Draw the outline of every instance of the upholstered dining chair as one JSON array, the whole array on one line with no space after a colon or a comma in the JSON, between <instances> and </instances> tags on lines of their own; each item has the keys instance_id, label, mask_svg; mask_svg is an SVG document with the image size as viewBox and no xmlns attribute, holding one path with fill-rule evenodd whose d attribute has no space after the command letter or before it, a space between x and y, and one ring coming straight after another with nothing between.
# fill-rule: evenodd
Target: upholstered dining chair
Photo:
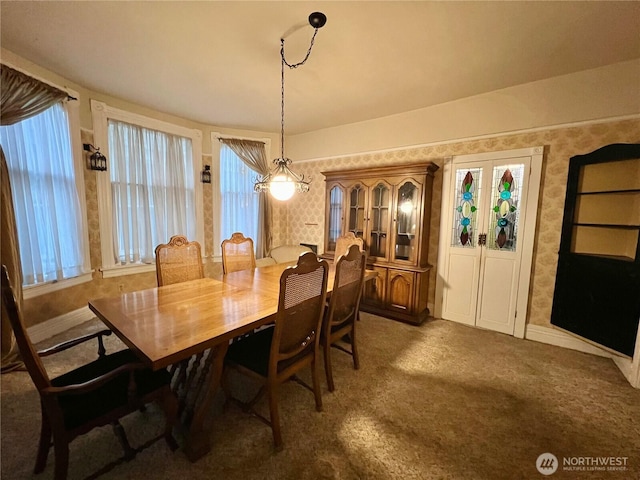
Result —
<instances>
[{"instance_id":1,"label":"upholstered dining chair","mask_svg":"<svg viewBox=\"0 0 640 480\"><path fill-rule=\"evenodd\" d=\"M271 427L276 449L281 449L283 444L278 405L278 389L281 384L289 380L294 380L314 393L316 410L322 412L322 403L319 374L319 338L326 297L328 265L325 260L318 260L314 253L308 252L300 256L296 265L285 269L281 276L278 307L274 328L259 331L230 345L225 360L225 371L223 377L223 387L228 400L235 400L246 411L255 415ZM255 397L248 402L242 402L232 397L229 384L229 369L234 369L251 377L258 379L261 385ZM269 400L269 419L258 413L254 407L266 393ZM307 367L311 367L313 387L296 377L296 373Z\"/></svg>"},{"instance_id":2,"label":"upholstered dining chair","mask_svg":"<svg viewBox=\"0 0 640 480\"><path fill-rule=\"evenodd\" d=\"M324 355L325 370L329 392L335 390L332 371L331 348L336 348L351 355L353 359L354 368L359 370L359 359L356 340L356 320L358 316L366 265L366 253L361 251L356 244L352 244L344 255L339 256L337 260L333 287L328 308L325 313L321 337L321 342ZM349 349L342 345L346 343L351 344Z\"/></svg>"},{"instance_id":3,"label":"upholstered dining chair","mask_svg":"<svg viewBox=\"0 0 640 480\"><path fill-rule=\"evenodd\" d=\"M55 457L54 478L58 480L66 480L69 461L69 442L97 427L111 424L124 450L123 456L101 470L106 471L121 462L131 460L142 448L131 448L119 419L137 410L143 409L146 404L156 401L164 411L165 421L164 437L171 450L175 450L177 445L172 435L172 428L176 421L177 409L177 400L170 387L169 373L164 370L155 372L145 367L129 349L106 355L102 337L112 334L108 329L71 340L41 351L36 351L28 335L9 280L6 267L2 265L1 280L2 300L14 332L21 356L40 397L41 411L41 431L34 472L41 473L45 468L49 450L53 443ZM98 359L52 379L48 375L41 358L66 350L94 338L98 340Z\"/></svg>"},{"instance_id":4,"label":"upholstered dining chair","mask_svg":"<svg viewBox=\"0 0 640 480\"><path fill-rule=\"evenodd\" d=\"M361 251L364 250L364 242L362 238L358 237L357 238L353 232L347 232L346 234L341 236L337 238L336 242L335 257L336 261L340 255L345 255L351 245L357 245Z\"/></svg>"},{"instance_id":5,"label":"upholstered dining chair","mask_svg":"<svg viewBox=\"0 0 640 480\"><path fill-rule=\"evenodd\" d=\"M184 235L176 235L171 237L169 243L165 244L159 244L155 249L157 282L158 286L162 286L197 279L204 278L204 269L201 256L201 245L196 241L189 241Z\"/></svg>"},{"instance_id":6,"label":"upholstered dining chair","mask_svg":"<svg viewBox=\"0 0 640 480\"><path fill-rule=\"evenodd\" d=\"M253 239L244 236L241 232L234 232L230 239L225 239L222 243L222 249L223 271L225 274L241 270L252 269L256 267L256 263L254 251Z\"/></svg>"}]
</instances>

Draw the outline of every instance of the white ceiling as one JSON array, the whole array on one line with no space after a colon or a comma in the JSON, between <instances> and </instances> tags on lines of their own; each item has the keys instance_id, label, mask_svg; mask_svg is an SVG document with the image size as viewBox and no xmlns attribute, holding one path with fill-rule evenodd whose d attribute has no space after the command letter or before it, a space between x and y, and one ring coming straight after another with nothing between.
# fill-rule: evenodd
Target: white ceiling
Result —
<instances>
[{"instance_id":1,"label":"white ceiling","mask_svg":"<svg viewBox=\"0 0 640 480\"><path fill-rule=\"evenodd\" d=\"M312 11L322 11L328 18L326 26L319 30L310 59L304 66L286 72L286 133L290 135L399 113L520 84L633 59L640 58L640 2L583 1L573 2L333 1L328 2L282 1L206 1L42 2L1 1L1 46L78 84L167 113L211 125L274 132L280 129L280 37L286 36L287 61L294 64L303 58L313 32L306 19Z\"/></svg>"}]
</instances>

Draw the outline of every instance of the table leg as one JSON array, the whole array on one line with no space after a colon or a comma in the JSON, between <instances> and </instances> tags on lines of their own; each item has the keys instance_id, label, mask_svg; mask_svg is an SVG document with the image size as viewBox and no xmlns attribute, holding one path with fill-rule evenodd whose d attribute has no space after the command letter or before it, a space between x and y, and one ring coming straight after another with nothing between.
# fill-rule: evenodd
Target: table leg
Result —
<instances>
[{"instance_id":1,"label":"table leg","mask_svg":"<svg viewBox=\"0 0 640 480\"><path fill-rule=\"evenodd\" d=\"M195 462L210 451L211 447L210 443L211 429L211 425L206 425L207 421L207 417L210 413L214 397L220 386L224 364L224 360L228 347L228 341L211 348L211 368L205 381L204 391L200 401L195 406L194 414L191 420L185 446L185 453L190 461Z\"/></svg>"}]
</instances>

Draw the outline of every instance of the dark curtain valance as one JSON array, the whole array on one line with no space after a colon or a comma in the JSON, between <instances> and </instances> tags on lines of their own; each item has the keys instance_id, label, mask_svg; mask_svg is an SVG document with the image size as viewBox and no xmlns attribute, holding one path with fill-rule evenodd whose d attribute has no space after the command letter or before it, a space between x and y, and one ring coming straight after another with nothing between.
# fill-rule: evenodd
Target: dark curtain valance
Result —
<instances>
[{"instance_id":1,"label":"dark curtain valance","mask_svg":"<svg viewBox=\"0 0 640 480\"><path fill-rule=\"evenodd\" d=\"M27 118L41 113L55 104L68 98L68 93L58 89L14 69L2 64L0 71L0 125L11 125Z\"/></svg>"}]
</instances>

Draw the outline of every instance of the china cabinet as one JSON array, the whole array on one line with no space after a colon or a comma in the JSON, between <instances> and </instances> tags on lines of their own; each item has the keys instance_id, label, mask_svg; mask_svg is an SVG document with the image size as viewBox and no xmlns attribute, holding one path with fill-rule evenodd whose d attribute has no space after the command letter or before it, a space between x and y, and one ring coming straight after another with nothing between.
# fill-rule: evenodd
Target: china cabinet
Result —
<instances>
[{"instance_id":1,"label":"china cabinet","mask_svg":"<svg viewBox=\"0 0 640 480\"><path fill-rule=\"evenodd\" d=\"M588 154L575 156L570 159L562 232L551 320L552 324L613 350L633 357L640 315L640 144L611 144Z\"/></svg>"},{"instance_id":2,"label":"china cabinet","mask_svg":"<svg viewBox=\"0 0 640 480\"><path fill-rule=\"evenodd\" d=\"M368 258L369 267L377 272L375 280L367 282L361 306L363 310L415 324L422 323L428 314L427 303L429 272L431 266L427 262L433 176L438 166L430 161L412 164L383 166L364 169L341 170L322 172L326 179L326 199L324 256L334 257L337 237L350 232L363 239Z\"/></svg>"}]
</instances>

